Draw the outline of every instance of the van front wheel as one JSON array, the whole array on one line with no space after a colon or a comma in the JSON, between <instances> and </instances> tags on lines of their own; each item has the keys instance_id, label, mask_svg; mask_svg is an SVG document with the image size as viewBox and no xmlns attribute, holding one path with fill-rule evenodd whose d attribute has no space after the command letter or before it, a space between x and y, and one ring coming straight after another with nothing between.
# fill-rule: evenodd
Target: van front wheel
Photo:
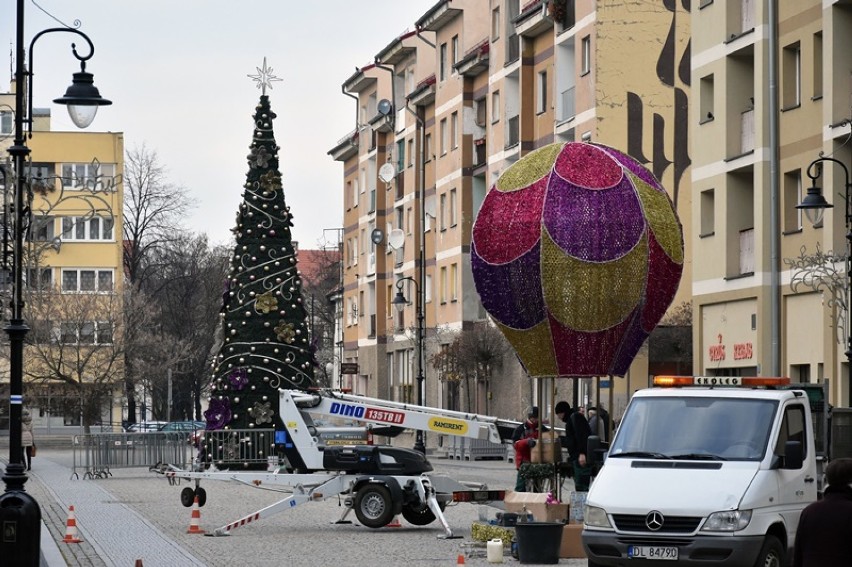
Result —
<instances>
[{"instance_id":1,"label":"van front wheel","mask_svg":"<svg viewBox=\"0 0 852 567\"><path fill-rule=\"evenodd\" d=\"M775 536L769 535L766 538L754 567L781 567L785 564L784 551L780 541Z\"/></svg>"}]
</instances>

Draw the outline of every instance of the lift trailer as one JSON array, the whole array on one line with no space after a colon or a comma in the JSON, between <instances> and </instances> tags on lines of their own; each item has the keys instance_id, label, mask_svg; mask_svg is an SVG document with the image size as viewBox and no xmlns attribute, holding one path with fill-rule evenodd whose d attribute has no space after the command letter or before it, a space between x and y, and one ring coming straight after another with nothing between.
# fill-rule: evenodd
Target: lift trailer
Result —
<instances>
[{"instance_id":1,"label":"lift trailer","mask_svg":"<svg viewBox=\"0 0 852 567\"><path fill-rule=\"evenodd\" d=\"M338 523L347 523L346 518L353 509L359 522L370 529L388 525L398 514L414 526L425 526L438 519L444 531L443 539L455 537L442 512L448 504L470 502L502 508L505 491L488 490L485 484L461 482L443 475L434 474L432 466L422 453L410 449L381 445L330 445L328 433L350 432L392 436L405 428L486 440L497 443L508 440L518 423L486 416L357 396L331 390L312 392L280 390L280 413L284 426L283 430L222 430L205 432L201 458L188 471L170 464L152 468L174 484L179 478L195 481L195 489L186 486L180 494L183 506L192 506L197 496L201 507L206 501L206 493L200 485L202 480L232 481L256 488L265 488L290 493L286 498L212 531L209 535L223 536L240 527L305 503L342 497L345 509ZM221 470L240 467L248 463L267 462L268 456L283 456L283 463L266 472ZM359 426L329 427L315 421L313 416L344 419Z\"/></svg>"}]
</instances>

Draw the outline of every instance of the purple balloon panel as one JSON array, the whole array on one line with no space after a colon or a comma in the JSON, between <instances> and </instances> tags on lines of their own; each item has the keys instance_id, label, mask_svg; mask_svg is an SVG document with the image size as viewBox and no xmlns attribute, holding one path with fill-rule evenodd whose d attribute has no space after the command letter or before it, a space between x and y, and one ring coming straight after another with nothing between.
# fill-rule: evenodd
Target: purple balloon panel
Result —
<instances>
[{"instance_id":1,"label":"purple balloon panel","mask_svg":"<svg viewBox=\"0 0 852 567\"><path fill-rule=\"evenodd\" d=\"M485 309L499 323L515 329L528 329L545 320L545 314L540 275L540 245L536 245L533 249L509 263L497 265L487 263L478 254L478 243L474 242L471 247L471 264L475 286Z\"/></svg>"},{"instance_id":2,"label":"purple balloon panel","mask_svg":"<svg viewBox=\"0 0 852 567\"><path fill-rule=\"evenodd\" d=\"M605 189L586 189L569 183L555 175L551 180L544 203L543 222L553 241L567 254L579 259L594 262L603 262L620 258L634 248L645 230L645 220L639 199L629 177L624 176L618 184Z\"/></svg>"}]
</instances>

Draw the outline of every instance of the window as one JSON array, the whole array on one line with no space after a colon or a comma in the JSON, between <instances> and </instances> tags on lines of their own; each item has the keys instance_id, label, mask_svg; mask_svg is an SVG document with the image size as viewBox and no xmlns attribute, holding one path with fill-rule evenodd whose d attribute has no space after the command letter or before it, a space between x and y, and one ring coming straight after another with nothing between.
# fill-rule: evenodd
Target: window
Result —
<instances>
[{"instance_id":1,"label":"window","mask_svg":"<svg viewBox=\"0 0 852 567\"><path fill-rule=\"evenodd\" d=\"M358 317L363 317L364 315L364 308L365 300L364 302L365 295L364 291L360 291L359 293L358 300Z\"/></svg>"},{"instance_id":2,"label":"window","mask_svg":"<svg viewBox=\"0 0 852 567\"><path fill-rule=\"evenodd\" d=\"M457 207L456 202L457 194L457 190L454 188L449 191L449 223L451 227L456 226L457 222Z\"/></svg>"},{"instance_id":3,"label":"window","mask_svg":"<svg viewBox=\"0 0 852 567\"><path fill-rule=\"evenodd\" d=\"M413 217L413 208L409 207L406 212L406 224L407 234L412 235Z\"/></svg>"},{"instance_id":4,"label":"window","mask_svg":"<svg viewBox=\"0 0 852 567\"><path fill-rule=\"evenodd\" d=\"M699 236L709 236L714 234L715 228L715 189L709 189L701 192L700 197L700 231Z\"/></svg>"},{"instance_id":5,"label":"window","mask_svg":"<svg viewBox=\"0 0 852 567\"><path fill-rule=\"evenodd\" d=\"M500 9L501 8L497 7L493 9L491 17L491 37L492 41L499 39L500 35L500 24L501 20L500 15Z\"/></svg>"},{"instance_id":6,"label":"window","mask_svg":"<svg viewBox=\"0 0 852 567\"><path fill-rule=\"evenodd\" d=\"M451 301L458 301L458 265L454 262L450 267L450 275L449 279L450 293L450 297Z\"/></svg>"},{"instance_id":7,"label":"window","mask_svg":"<svg viewBox=\"0 0 852 567\"><path fill-rule=\"evenodd\" d=\"M25 280L24 281L26 287L30 289L47 290L51 288L53 284L52 277L52 268L28 268L24 275Z\"/></svg>"},{"instance_id":8,"label":"window","mask_svg":"<svg viewBox=\"0 0 852 567\"><path fill-rule=\"evenodd\" d=\"M591 69L591 39L589 35L583 37L581 41L581 52L582 56L581 71L581 76L589 73Z\"/></svg>"},{"instance_id":9,"label":"window","mask_svg":"<svg viewBox=\"0 0 852 567\"><path fill-rule=\"evenodd\" d=\"M443 42L440 46L439 74L439 80L443 82L446 78L447 58L447 44Z\"/></svg>"},{"instance_id":10,"label":"window","mask_svg":"<svg viewBox=\"0 0 852 567\"><path fill-rule=\"evenodd\" d=\"M491 102L491 119L492 123L498 122L500 118L500 91L496 91L492 93Z\"/></svg>"},{"instance_id":11,"label":"window","mask_svg":"<svg viewBox=\"0 0 852 567\"><path fill-rule=\"evenodd\" d=\"M63 240L77 241L88 240L113 240L113 228L114 220L110 217L95 217L90 218L82 217L62 217L62 236Z\"/></svg>"},{"instance_id":12,"label":"window","mask_svg":"<svg viewBox=\"0 0 852 567\"><path fill-rule=\"evenodd\" d=\"M412 167L414 163L414 138L408 140L408 167Z\"/></svg>"},{"instance_id":13,"label":"window","mask_svg":"<svg viewBox=\"0 0 852 567\"><path fill-rule=\"evenodd\" d=\"M360 191L359 186L359 178L355 178L353 181L353 185L352 202L351 206L355 209L358 205Z\"/></svg>"},{"instance_id":14,"label":"window","mask_svg":"<svg viewBox=\"0 0 852 567\"><path fill-rule=\"evenodd\" d=\"M47 242L52 241L55 237L55 217L51 216L38 215L33 217L33 224L31 234L31 240L38 242Z\"/></svg>"},{"instance_id":15,"label":"window","mask_svg":"<svg viewBox=\"0 0 852 567\"><path fill-rule=\"evenodd\" d=\"M822 32L819 32L813 35L813 58L812 62L813 76L813 98L816 99L821 98L823 94L823 51Z\"/></svg>"},{"instance_id":16,"label":"window","mask_svg":"<svg viewBox=\"0 0 852 567\"><path fill-rule=\"evenodd\" d=\"M111 178L114 174L114 164L101 164L96 161L92 163L75 163L62 165L62 185L64 189L83 189L91 191L104 190L112 185L111 181L105 184L105 178Z\"/></svg>"},{"instance_id":17,"label":"window","mask_svg":"<svg viewBox=\"0 0 852 567\"><path fill-rule=\"evenodd\" d=\"M541 114L547 110L547 71L542 71L538 73L538 85L536 104L536 113Z\"/></svg>"},{"instance_id":18,"label":"window","mask_svg":"<svg viewBox=\"0 0 852 567\"><path fill-rule=\"evenodd\" d=\"M425 278L425 289L424 293L425 297L425 303L431 303L432 299L432 276L426 273Z\"/></svg>"},{"instance_id":19,"label":"window","mask_svg":"<svg viewBox=\"0 0 852 567\"><path fill-rule=\"evenodd\" d=\"M13 125L14 121L13 114L11 111L0 111L0 134L13 134Z\"/></svg>"},{"instance_id":20,"label":"window","mask_svg":"<svg viewBox=\"0 0 852 567\"><path fill-rule=\"evenodd\" d=\"M358 263L358 251L359 249L358 238L356 235L353 239L352 253L353 251L352 260L352 265L357 267Z\"/></svg>"},{"instance_id":21,"label":"window","mask_svg":"<svg viewBox=\"0 0 852 567\"><path fill-rule=\"evenodd\" d=\"M440 230L446 230L446 204L447 194L443 192L440 196L439 217L439 223Z\"/></svg>"},{"instance_id":22,"label":"window","mask_svg":"<svg viewBox=\"0 0 852 567\"><path fill-rule=\"evenodd\" d=\"M449 142L449 134L447 126L447 119L443 118L440 122L440 152L442 156L447 153Z\"/></svg>"},{"instance_id":23,"label":"window","mask_svg":"<svg viewBox=\"0 0 852 567\"><path fill-rule=\"evenodd\" d=\"M62 291L67 293L82 292L109 292L113 291L113 271L108 269L104 270L94 269L62 269Z\"/></svg>"},{"instance_id":24,"label":"window","mask_svg":"<svg viewBox=\"0 0 852 567\"><path fill-rule=\"evenodd\" d=\"M714 75L711 74L701 78L700 81L700 113L699 122L701 123L709 121L714 119L714 93L715 89L714 84Z\"/></svg>"},{"instance_id":25,"label":"window","mask_svg":"<svg viewBox=\"0 0 852 567\"><path fill-rule=\"evenodd\" d=\"M483 98L475 101L476 113L476 125L480 127L485 127L487 118L487 111L486 100Z\"/></svg>"},{"instance_id":26,"label":"window","mask_svg":"<svg viewBox=\"0 0 852 567\"><path fill-rule=\"evenodd\" d=\"M441 304L446 303L447 299L447 269L445 266L440 268L440 300Z\"/></svg>"},{"instance_id":27,"label":"window","mask_svg":"<svg viewBox=\"0 0 852 567\"><path fill-rule=\"evenodd\" d=\"M345 198L346 202L345 204L347 209L351 209L353 197L352 192L352 180L346 182L346 189Z\"/></svg>"},{"instance_id":28,"label":"window","mask_svg":"<svg viewBox=\"0 0 852 567\"><path fill-rule=\"evenodd\" d=\"M786 109L794 108L801 105L801 52L800 43L797 42L784 48L782 56L782 107Z\"/></svg>"},{"instance_id":29,"label":"window","mask_svg":"<svg viewBox=\"0 0 852 567\"><path fill-rule=\"evenodd\" d=\"M785 456L786 442L791 441L797 441L802 443L802 452L803 456L808 456L808 441L805 435L805 416L803 407L800 405L786 407L782 421L781 428L775 449L775 454L781 456Z\"/></svg>"},{"instance_id":30,"label":"window","mask_svg":"<svg viewBox=\"0 0 852 567\"><path fill-rule=\"evenodd\" d=\"M454 111L451 115L451 130L450 134L451 140L451 144L452 149L457 149L459 144L458 135L458 113Z\"/></svg>"},{"instance_id":31,"label":"window","mask_svg":"<svg viewBox=\"0 0 852 567\"><path fill-rule=\"evenodd\" d=\"M454 66L459 60L459 40L458 35L452 37L451 44L451 60Z\"/></svg>"},{"instance_id":32,"label":"window","mask_svg":"<svg viewBox=\"0 0 852 567\"><path fill-rule=\"evenodd\" d=\"M783 182L783 232L795 232L802 229L802 209L795 208L802 201L802 179L801 170L797 169L789 172L785 172Z\"/></svg>"},{"instance_id":33,"label":"window","mask_svg":"<svg viewBox=\"0 0 852 567\"><path fill-rule=\"evenodd\" d=\"M397 154L396 173L400 172L404 169L405 165L405 151L406 149L405 144L405 140L399 140L397 143ZM387 188L390 189L390 184Z\"/></svg>"},{"instance_id":34,"label":"window","mask_svg":"<svg viewBox=\"0 0 852 567\"><path fill-rule=\"evenodd\" d=\"M424 161L428 162L432 159L433 155L432 146L432 137L430 132L425 135L425 150Z\"/></svg>"}]
</instances>

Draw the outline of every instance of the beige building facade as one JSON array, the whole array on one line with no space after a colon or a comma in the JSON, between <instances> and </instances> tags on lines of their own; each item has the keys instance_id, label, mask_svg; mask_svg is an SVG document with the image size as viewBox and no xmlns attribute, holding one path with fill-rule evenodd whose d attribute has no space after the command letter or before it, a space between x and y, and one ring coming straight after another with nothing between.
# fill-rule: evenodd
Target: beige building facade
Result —
<instances>
[{"instance_id":1,"label":"beige building facade","mask_svg":"<svg viewBox=\"0 0 852 567\"><path fill-rule=\"evenodd\" d=\"M843 199L844 168L852 168L851 118L852 114L852 2L810 0L777 2L777 71L772 73L770 52L774 26L766 3L747 0L693 2L692 70L696 85L690 114L694 229L691 240L696 260L693 271L695 372L710 375L789 375L794 382L830 382L830 402L838 407L850 405L849 369L846 353L849 328L847 309L846 236ZM835 206L816 227L796 207L814 182L822 188L825 198ZM808 166L821 155L830 156L842 165L824 162L822 170Z\"/></svg>"},{"instance_id":2,"label":"beige building facade","mask_svg":"<svg viewBox=\"0 0 852 567\"><path fill-rule=\"evenodd\" d=\"M328 153L343 165L344 237L344 359L356 372L342 376L344 385L357 393L416 403L417 352L416 335L420 258L423 254L425 302L425 404L517 419L539 396L535 384L525 376L513 353L508 353L500 366L462 387L447 378L449 371L431 363L457 333L488 321L474 286L470 264L471 228L483 199L500 174L530 151L554 142L593 141L620 148L648 166L669 190L688 235L691 206L689 186L688 123L690 14L679 7L671 13L661 3L633 14L623 3L579 1L525 3L509 0L456 0L437 3L406 32L393 40L343 83L344 93L358 100L356 127ZM580 403L612 403L617 415L627 402L628 392L647 385L653 366L647 355L638 357L628 377L612 379L556 380L557 390L544 392L543 400L577 398ZM677 303L689 302L691 259L689 249ZM398 314L392 302L399 288L412 304Z\"/></svg>"}]
</instances>

